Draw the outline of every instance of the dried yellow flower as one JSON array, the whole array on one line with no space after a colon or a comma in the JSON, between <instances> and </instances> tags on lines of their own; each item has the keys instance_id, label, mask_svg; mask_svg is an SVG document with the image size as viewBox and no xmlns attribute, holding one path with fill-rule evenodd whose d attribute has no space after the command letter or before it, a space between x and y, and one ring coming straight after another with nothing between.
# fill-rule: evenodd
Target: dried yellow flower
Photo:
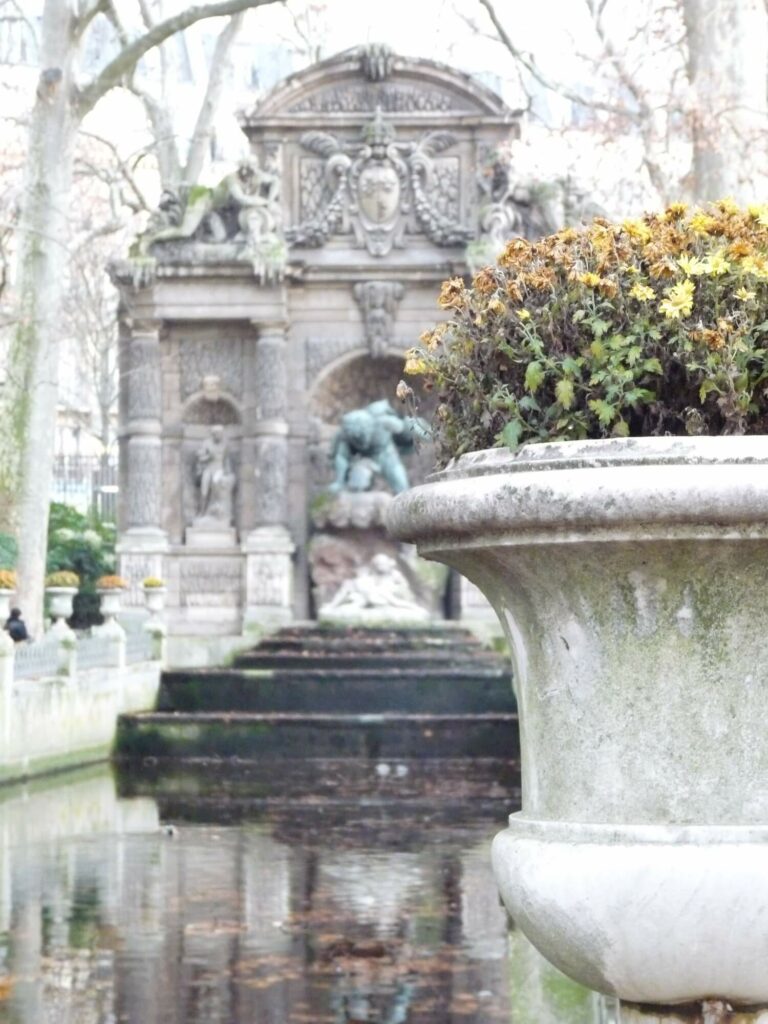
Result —
<instances>
[{"instance_id":1,"label":"dried yellow flower","mask_svg":"<svg viewBox=\"0 0 768 1024\"><path fill-rule=\"evenodd\" d=\"M453 278L443 282L440 294L438 300L438 305L445 309L452 309L461 310L466 306L467 300L467 293L462 278Z\"/></svg>"},{"instance_id":2,"label":"dried yellow flower","mask_svg":"<svg viewBox=\"0 0 768 1024\"><path fill-rule=\"evenodd\" d=\"M479 293L484 295L492 293L496 289L497 285L494 273L490 267L486 267L477 274L473 280L473 286Z\"/></svg>"},{"instance_id":3,"label":"dried yellow flower","mask_svg":"<svg viewBox=\"0 0 768 1024\"><path fill-rule=\"evenodd\" d=\"M427 369L427 364L421 352L417 349L411 349L406 352L405 357L404 372L409 375L418 375L424 373Z\"/></svg>"}]
</instances>

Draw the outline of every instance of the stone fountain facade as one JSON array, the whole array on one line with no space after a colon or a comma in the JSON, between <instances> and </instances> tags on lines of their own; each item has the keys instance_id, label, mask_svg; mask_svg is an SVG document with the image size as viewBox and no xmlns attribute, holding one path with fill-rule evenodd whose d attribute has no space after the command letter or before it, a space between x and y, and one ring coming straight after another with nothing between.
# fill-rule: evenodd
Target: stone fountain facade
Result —
<instances>
[{"instance_id":1,"label":"stone fountain facade","mask_svg":"<svg viewBox=\"0 0 768 1024\"><path fill-rule=\"evenodd\" d=\"M434 301L444 278L461 274L503 234L521 229L508 169L500 171L497 149L517 133L516 121L499 97L470 77L444 65L397 56L378 46L343 53L289 78L241 117L253 155L214 189L181 197L168 193L132 256L112 268L121 292L121 470L120 573L132 583L130 601L141 604L141 579L152 574L168 581L168 625L172 635L239 634L246 628L309 619L315 614L309 568L313 505L334 476L328 452L342 413L384 398L393 399L405 351L440 314ZM454 597L451 614L472 619L486 610L470 585ZM430 469L430 453L423 449L408 464L413 483Z\"/></svg>"}]
</instances>

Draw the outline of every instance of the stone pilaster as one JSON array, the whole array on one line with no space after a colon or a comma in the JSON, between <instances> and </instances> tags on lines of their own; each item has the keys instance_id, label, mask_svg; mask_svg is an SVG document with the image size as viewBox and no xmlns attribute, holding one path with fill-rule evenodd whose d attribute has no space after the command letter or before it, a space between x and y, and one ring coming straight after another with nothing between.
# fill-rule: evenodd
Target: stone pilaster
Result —
<instances>
[{"instance_id":1,"label":"stone pilaster","mask_svg":"<svg viewBox=\"0 0 768 1024\"><path fill-rule=\"evenodd\" d=\"M131 583L131 592L126 596L128 604L143 604L140 586L142 579L148 575L163 576L163 554L167 549L167 539L163 526L163 478L161 433L162 425L162 392L159 326L155 321L126 321L121 345L121 368L123 400L121 404L121 454L123 464L121 478L122 529L118 547L121 574Z\"/></svg>"},{"instance_id":2,"label":"stone pilaster","mask_svg":"<svg viewBox=\"0 0 768 1024\"><path fill-rule=\"evenodd\" d=\"M292 558L294 547L288 527L288 448L286 338L285 323L255 324L258 332L254 364L253 393L254 474L256 482L253 515L254 527L245 539L246 565L246 599L245 626L270 628L292 619Z\"/></svg>"}]
</instances>

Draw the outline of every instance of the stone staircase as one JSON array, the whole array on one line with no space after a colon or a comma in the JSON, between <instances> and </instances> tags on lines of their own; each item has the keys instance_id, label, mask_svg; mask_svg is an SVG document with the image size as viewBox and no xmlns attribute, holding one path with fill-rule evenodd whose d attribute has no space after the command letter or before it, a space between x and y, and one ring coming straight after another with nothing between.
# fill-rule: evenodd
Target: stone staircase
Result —
<instances>
[{"instance_id":1,"label":"stone staircase","mask_svg":"<svg viewBox=\"0 0 768 1024\"><path fill-rule=\"evenodd\" d=\"M324 628L317 626L287 627L236 659L230 668L172 670L163 674L157 711L120 717L116 755L121 762L149 766L189 760L234 765L290 759L364 759L384 763L428 759L490 759L511 764L519 757L516 710L505 660L482 646L467 629L446 626L403 629Z\"/></svg>"}]
</instances>

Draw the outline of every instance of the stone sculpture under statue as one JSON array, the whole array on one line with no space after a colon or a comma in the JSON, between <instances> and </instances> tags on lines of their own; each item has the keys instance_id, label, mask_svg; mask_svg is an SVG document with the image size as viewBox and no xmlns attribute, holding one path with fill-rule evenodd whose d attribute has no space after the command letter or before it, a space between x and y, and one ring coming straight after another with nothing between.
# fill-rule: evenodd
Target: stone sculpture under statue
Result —
<instances>
[{"instance_id":1,"label":"stone sculpture under statue","mask_svg":"<svg viewBox=\"0 0 768 1024\"><path fill-rule=\"evenodd\" d=\"M186 544L191 547L233 547L236 542L236 532L233 526L233 499L236 480L232 467L223 426L215 425L210 428L210 435L199 447L195 456L195 478L197 502L197 514L186 532Z\"/></svg>"},{"instance_id":2,"label":"stone sculpture under statue","mask_svg":"<svg viewBox=\"0 0 768 1024\"><path fill-rule=\"evenodd\" d=\"M447 574L418 558L413 550L390 539L384 527L385 514L393 494L408 489L408 476L402 457L430 435L426 422L417 418L400 416L385 399L344 414L330 450L335 479L314 506L311 520L316 532L310 544L309 559L315 605L319 619L337 623L371 625L422 623L442 616L442 601ZM373 489L384 483L390 490Z\"/></svg>"}]
</instances>

